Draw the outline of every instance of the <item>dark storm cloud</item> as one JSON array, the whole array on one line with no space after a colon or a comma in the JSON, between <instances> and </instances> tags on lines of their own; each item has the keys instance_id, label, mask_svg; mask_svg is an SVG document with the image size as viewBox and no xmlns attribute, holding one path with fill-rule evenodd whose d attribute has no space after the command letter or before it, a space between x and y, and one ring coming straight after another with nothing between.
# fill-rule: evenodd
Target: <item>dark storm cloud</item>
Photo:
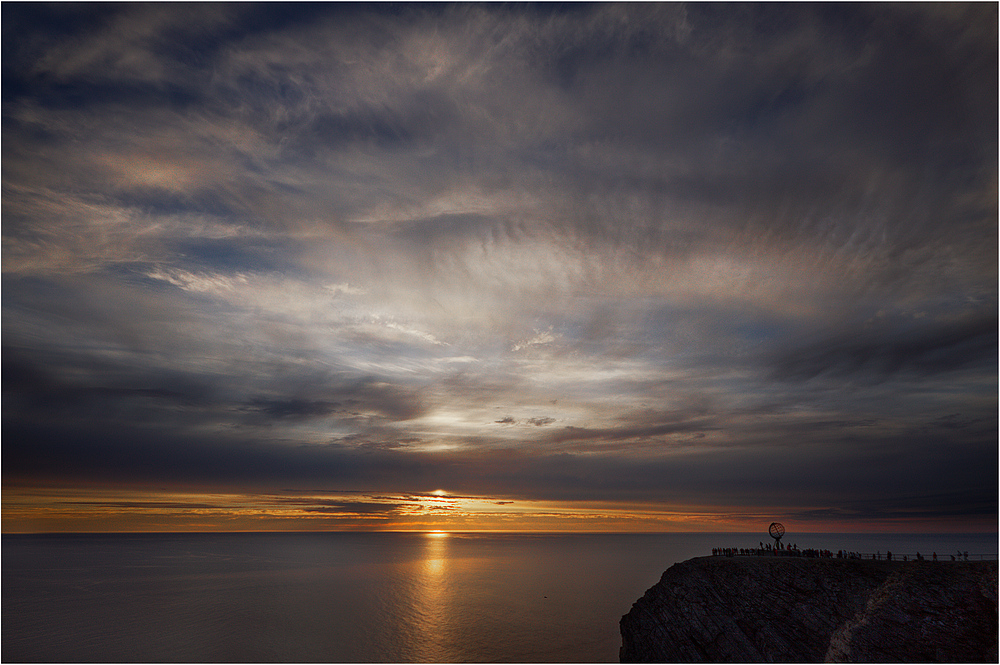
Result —
<instances>
[{"instance_id":1,"label":"dark storm cloud","mask_svg":"<svg viewBox=\"0 0 1000 665\"><path fill-rule=\"evenodd\" d=\"M941 428L949 430L958 429L965 429L982 422L982 419L973 419L963 418L961 413L952 413L937 418L927 423L925 427L932 428Z\"/></svg>"},{"instance_id":2,"label":"dark storm cloud","mask_svg":"<svg viewBox=\"0 0 1000 665\"><path fill-rule=\"evenodd\" d=\"M328 377L306 375L300 383L294 376L285 377L285 387L292 388L311 395L324 395L335 400L298 397L287 399L254 398L240 408L249 412L256 412L267 418L310 418L326 416L337 413L349 415L373 414L395 421L406 421L417 417L425 411L417 395L398 386L387 384L373 377L365 377L357 380L341 381Z\"/></svg>"},{"instance_id":3,"label":"dark storm cloud","mask_svg":"<svg viewBox=\"0 0 1000 665\"><path fill-rule=\"evenodd\" d=\"M337 514L341 513L375 515L388 515L396 513L405 508L420 505L412 503L369 502L365 501L347 501L316 499L299 500L282 500L282 504L298 507L307 512Z\"/></svg>"},{"instance_id":4,"label":"dark storm cloud","mask_svg":"<svg viewBox=\"0 0 1000 665\"><path fill-rule=\"evenodd\" d=\"M924 447L927 441L899 442L892 452L872 453L817 449L782 455L751 450L708 451L679 458L640 462L614 457L591 458L574 455L540 456L505 462L518 480L507 489L561 500L597 500L614 497L618 500L656 499L667 504L733 506L749 509L755 506L823 505L856 512L863 503L867 518L889 517L915 501L914 509L931 514L957 516L970 506L996 510L997 485L973 467L989 447L968 450L952 449L944 441L929 454ZM963 488L949 495L932 500L914 501L943 485ZM922 459L900 464L900 457L918 450ZM850 468L860 463L872 465L866 469ZM481 481L488 488L493 478ZM885 468L895 469L888 476Z\"/></svg>"},{"instance_id":5,"label":"dark storm cloud","mask_svg":"<svg viewBox=\"0 0 1000 665\"><path fill-rule=\"evenodd\" d=\"M308 418L328 415L336 411L340 405L338 402L331 402L319 400L306 400L302 399L278 400L257 399L251 401L245 408L258 411L264 415L270 417L284 418L288 417L297 418Z\"/></svg>"},{"instance_id":6,"label":"dark storm cloud","mask_svg":"<svg viewBox=\"0 0 1000 665\"><path fill-rule=\"evenodd\" d=\"M6 478L52 476L297 486L374 487L392 493L431 487L499 497L810 507L802 515L970 514L995 510L997 401L997 5L626 4L550 6L448 5L5 5L3 10L3 375ZM313 508L340 514L369 510L347 501Z\"/></svg>"},{"instance_id":7,"label":"dark storm cloud","mask_svg":"<svg viewBox=\"0 0 1000 665\"><path fill-rule=\"evenodd\" d=\"M640 440L680 433L701 432L707 429L716 429L713 425L703 419L687 422L674 422L615 428L595 429L568 426L549 435L548 440L554 443L562 443L580 441L618 442L623 440L633 444ZM664 441L660 438L658 442Z\"/></svg>"},{"instance_id":8,"label":"dark storm cloud","mask_svg":"<svg viewBox=\"0 0 1000 665\"><path fill-rule=\"evenodd\" d=\"M335 399L256 397L242 402L230 383L235 377L160 371L155 368L143 368L123 363L79 363L70 358L57 363L55 358L48 358L46 367L23 357L18 349L4 348L4 396L14 405L18 420L44 421L55 415L68 422L113 429L130 409L153 418L154 426L184 428L213 423L239 424L238 414L247 414L250 423L265 424L283 420L340 419L356 422L358 418L405 422L423 413L419 398L412 393L369 377L345 381L330 376L283 374L284 386L293 396L296 392ZM81 377L74 381L62 379L71 371Z\"/></svg>"},{"instance_id":9,"label":"dark storm cloud","mask_svg":"<svg viewBox=\"0 0 1000 665\"><path fill-rule=\"evenodd\" d=\"M58 502L62 505L83 507L88 508L101 507L123 509L172 509L183 510L214 509L218 507L214 504L191 502L192 503L182 502L160 501L153 500L145 501L119 501L97 500L89 501L66 500Z\"/></svg>"},{"instance_id":10,"label":"dark storm cloud","mask_svg":"<svg viewBox=\"0 0 1000 665\"><path fill-rule=\"evenodd\" d=\"M542 417L537 417L529 418L524 421L525 423L539 427L543 427L555 422L555 418L544 416ZM497 424L508 425L520 424L521 421L515 419L511 416L506 416L496 421Z\"/></svg>"},{"instance_id":11,"label":"dark storm cloud","mask_svg":"<svg viewBox=\"0 0 1000 665\"><path fill-rule=\"evenodd\" d=\"M874 500L863 502L848 502L843 506L794 512L792 517L808 521L841 520L854 520L865 521L874 519L955 518L960 519L964 516L979 515L986 518L996 513L998 503L986 493L966 492L968 493L936 494L916 496L908 496L887 500Z\"/></svg>"},{"instance_id":12,"label":"dark storm cloud","mask_svg":"<svg viewBox=\"0 0 1000 665\"><path fill-rule=\"evenodd\" d=\"M117 410L119 405L133 408L140 402L148 407L171 410L179 408L196 408L212 401L215 390L203 377L191 377L175 371L142 376L139 369L126 364L96 362L89 358L57 357L33 357L16 348L3 347L3 391L20 419L35 416L44 419L57 415L69 419L75 414L90 414L110 406ZM86 380L73 380L66 377L74 373L87 376Z\"/></svg>"},{"instance_id":13,"label":"dark storm cloud","mask_svg":"<svg viewBox=\"0 0 1000 665\"><path fill-rule=\"evenodd\" d=\"M778 379L803 381L824 375L866 382L885 381L897 376L919 378L971 368L985 368L996 364L998 341L998 320L996 316L980 314L960 321L937 322L905 328L853 331L822 340L809 346L784 353L775 362L775 375Z\"/></svg>"},{"instance_id":14,"label":"dark storm cloud","mask_svg":"<svg viewBox=\"0 0 1000 665\"><path fill-rule=\"evenodd\" d=\"M185 479L228 486L245 482L260 484L288 481L317 480L333 483L352 483L360 479L378 480L383 472L404 473L410 464L369 457L334 446L312 446L260 438L250 439L225 433L207 436L175 430L164 432L153 427L123 426L111 432L104 427L70 426L54 423L6 426L4 432L20 441L7 456L3 473L11 479L19 477L68 479L77 476L117 482L153 481L181 483ZM379 463L389 461L389 466L380 472Z\"/></svg>"}]
</instances>

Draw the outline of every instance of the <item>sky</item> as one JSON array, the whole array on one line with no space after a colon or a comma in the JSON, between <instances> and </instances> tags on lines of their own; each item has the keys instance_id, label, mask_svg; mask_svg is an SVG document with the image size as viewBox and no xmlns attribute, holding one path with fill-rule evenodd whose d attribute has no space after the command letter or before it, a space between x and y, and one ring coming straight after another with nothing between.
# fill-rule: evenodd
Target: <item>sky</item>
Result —
<instances>
[{"instance_id":1,"label":"sky","mask_svg":"<svg viewBox=\"0 0 1000 665\"><path fill-rule=\"evenodd\" d=\"M2 531L349 530L761 531L776 519L789 531L996 531L998 516L998 4L692 4L26 4L2 4Z\"/></svg>"}]
</instances>

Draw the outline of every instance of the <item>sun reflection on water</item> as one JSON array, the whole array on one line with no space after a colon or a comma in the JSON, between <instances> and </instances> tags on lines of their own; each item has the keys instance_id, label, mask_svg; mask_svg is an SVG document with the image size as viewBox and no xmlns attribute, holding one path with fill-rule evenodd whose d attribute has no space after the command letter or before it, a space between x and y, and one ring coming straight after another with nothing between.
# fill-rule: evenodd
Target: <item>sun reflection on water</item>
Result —
<instances>
[{"instance_id":1,"label":"sun reflection on water","mask_svg":"<svg viewBox=\"0 0 1000 665\"><path fill-rule=\"evenodd\" d=\"M432 531L425 534L427 541L424 551L423 570L425 578L421 586L425 588L435 588L439 590L442 585L442 580L436 579L444 574L446 568L447 532L439 531Z\"/></svg>"},{"instance_id":2,"label":"sun reflection on water","mask_svg":"<svg viewBox=\"0 0 1000 665\"><path fill-rule=\"evenodd\" d=\"M453 634L451 623L452 599L450 595L449 563L448 552L448 532L437 530L425 533L422 558L415 572L413 603L415 614L419 619L414 628L418 644L414 645L417 659L426 662L443 662L456 660L458 654L454 653Z\"/></svg>"}]
</instances>

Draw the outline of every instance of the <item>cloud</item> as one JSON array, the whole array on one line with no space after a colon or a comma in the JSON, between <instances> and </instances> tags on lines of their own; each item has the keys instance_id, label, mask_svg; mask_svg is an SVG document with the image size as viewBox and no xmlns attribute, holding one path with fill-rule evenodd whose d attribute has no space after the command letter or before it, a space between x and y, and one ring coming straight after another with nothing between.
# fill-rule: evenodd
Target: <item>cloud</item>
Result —
<instances>
[{"instance_id":1,"label":"cloud","mask_svg":"<svg viewBox=\"0 0 1000 665\"><path fill-rule=\"evenodd\" d=\"M194 8L194 14L183 17L169 9L151 7L124 7L99 13L95 28L82 37L58 44L36 63L33 74L50 74L57 79L101 79L161 82L172 73L164 65L168 61L161 54L168 49L176 51L178 44L164 42L169 37L182 41L209 33L223 25L232 14L229 8L205 6Z\"/></svg>"},{"instance_id":2,"label":"cloud","mask_svg":"<svg viewBox=\"0 0 1000 665\"><path fill-rule=\"evenodd\" d=\"M996 316L978 314L955 321L946 321L900 329L886 328L847 333L798 349L787 351L775 360L775 375L780 379L800 381L822 376L869 382L884 381L897 376L920 378L972 368L983 368L996 358L998 320Z\"/></svg>"},{"instance_id":3,"label":"cloud","mask_svg":"<svg viewBox=\"0 0 1000 665\"><path fill-rule=\"evenodd\" d=\"M4 432L11 444L5 473L233 483L340 484L406 492L442 486L474 496L792 504L863 515L845 496L869 495L871 455L896 475L885 492L897 498L975 494L950 503L977 507L994 486L991 443L996 423L997 13L996 6L612 5L571 6L409 5L394 10L352 5L202 6L182 13L168 6L4 6L3 253ZM364 509L346 502L320 507L334 514Z\"/></svg>"},{"instance_id":4,"label":"cloud","mask_svg":"<svg viewBox=\"0 0 1000 665\"><path fill-rule=\"evenodd\" d=\"M568 426L549 435L548 440L558 444L589 441L595 442L596 447L613 446L618 442L628 441L628 448L633 448L641 441L656 437L658 438L652 445L661 446L671 445L669 441L661 437L681 433L692 433L701 434L703 430L715 428L710 424L703 421L684 423L666 423L651 425L615 428L591 428Z\"/></svg>"},{"instance_id":5,"label":"cloud","mask_svg":"<svg viewBox=\"0 0 1000 665\"><path fill-rule=\"evenodd\" d=\"M537 332L534 336L522 342L516 344L512 347L513 351L519 351L532 346L549 344L557 339L553 336L551 329L548 331Z\"/></svg>"},{"instance_id":6,"label":"cloud","mask_svg":"<svg viewBox=\"0 0 1000 665\"><path fill-rule=\"evenodd\" d=\"M317 499L305 500L293 500L285 500L287 505L299 506L303 511L314 513L375 515L387 517L409 507L417 506L417 504L357 501L321 500Z\"/></svg>"},{"instance_id":7,"label":"cloud","mask_svg":"<svg viewBox=\"0 0 1000 665\"><path fill-rule=\"evenodd\" d=\"M515 419L511 416L506 416L494 422L503 425L511 425L523 423L539 427L543 427L557 421L555 419L547 416L529 418L523 421Z\"/></svg>"},{"instance_id":8,"label":"cloud","mask_svg":"<svg viewBox=\"0 0 1000 665\"><path fill-rule=\"evenodd\" d=\"M198 275L184 270L173 270L166 272L155 270L146 275L151 278L166 281L182 289L197 292L206 292L222 290L231 292L235 288L234 281L246 283L247 279L242 275L238 275L234 279L223 276L214 276Z\"/></svg>"},{"instance_id":9,"label":"cloud","mask_svg":"<svg viewBox=\"0 0 1000 665\"><path fill-rule=\"evenodd\" d=\"M272 400L258 399L252 401L247 408L258 411L267 417L286 418L309 418L329 415L337 410L340 405L339 403L320 400L304 400L300 399L286 400Z\"/></svg>"}]
</instances>

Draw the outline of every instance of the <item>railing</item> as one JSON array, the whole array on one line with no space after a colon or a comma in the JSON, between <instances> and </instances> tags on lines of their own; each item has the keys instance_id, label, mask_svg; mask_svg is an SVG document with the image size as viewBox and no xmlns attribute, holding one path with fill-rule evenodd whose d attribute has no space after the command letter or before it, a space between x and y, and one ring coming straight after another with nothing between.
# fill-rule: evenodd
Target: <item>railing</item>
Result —
<instances>
[{"instance_id":1,"label":"railing","mask_svg":"<svg viewBox=\"0 0 1000 665\"><path fill-rule=\"evenodd\" d=\"M769 556L815 558L825 558L880 561L888 561L887 552L859 552L840 550L841 556L836 552L828 550L803 549L780 549L782 550L751 548L716 548L713 552L713 556ZM916 553L892 553L892 561L913 561L946 562L998 560L998 554L969 553L965 554L938 553L935 560L933 551L929 553L920 553L920 559Z\"/></svg>"},{"instance_id":2,"label":"railing","mask_svg":"<svg viewBox=\"0 0 1000 665\"><path fill-rule=\"evenodd\" d=\"M937 553L937 562L998 560L998 554L977 554L969 553L967 556L964 552L960 557L957 553ZM873 553L867 552L854 554L860 554L862 559L869 560L887 560L887 552L877 552ZM892 556L892 561L903 561L905 556L907 561L917 561L917 553L905 553L899 554L893 551ZM919 553L924 561L934 561L934 552L929 553Z\"/></svg>"}]
</instances>

